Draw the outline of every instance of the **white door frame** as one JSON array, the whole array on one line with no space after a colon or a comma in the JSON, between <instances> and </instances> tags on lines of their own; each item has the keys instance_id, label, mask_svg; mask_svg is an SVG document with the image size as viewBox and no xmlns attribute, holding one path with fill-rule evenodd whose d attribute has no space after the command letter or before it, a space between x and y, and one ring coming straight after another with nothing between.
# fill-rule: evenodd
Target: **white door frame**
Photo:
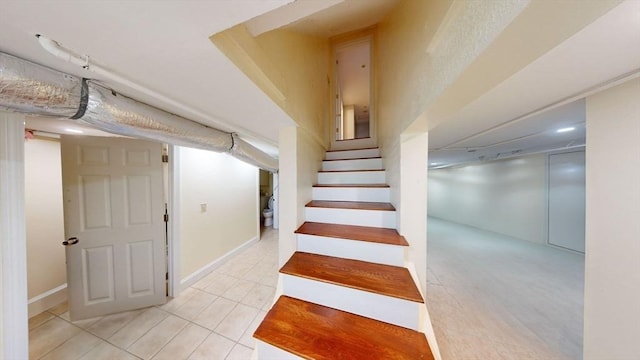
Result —
<instances>
[{"instance_id":1,"label":"white door frame","mask_svg":"<svg viewBox=\"0 0 640 360\"><path fill-rule=\"evenodd\" d=\"M5 112L0 112L0 204L0 250L1 254L0 275L0 303L2 318L0 325L0 357L4 359L28 359L28 321L26 255L25 183L24 174L24 115Z\"/></svg>"},{"instance_id":2,"label":"white door frame","mask_svg":"<svg viewBox=\"0 0 640 360\"><path fill-rule=\"evenodd\" d=\"M180 208L179 203L180 195L179 191L180 187L179 165L180 147L169 144L168 151L169 156L168 187L169 191L168 206L169 217L167 239L168 262L167 266L168 278L168 296L175 297L179 295L181 291L181 256L180 247L181 243L180 232Z\"/></svg>"}]
</instances>

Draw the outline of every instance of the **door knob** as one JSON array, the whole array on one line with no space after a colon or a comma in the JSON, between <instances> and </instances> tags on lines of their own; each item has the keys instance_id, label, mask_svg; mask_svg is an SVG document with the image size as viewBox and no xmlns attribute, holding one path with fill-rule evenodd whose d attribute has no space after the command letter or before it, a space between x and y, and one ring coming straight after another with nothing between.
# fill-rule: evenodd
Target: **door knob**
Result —
<instances>
[{"instance_id":1,"label":"door knob","mask_svg":"<svg viewBox=\"0 0 640 360\"><path fill-rule=\"evenodd\" d=\"M62 245L66 246L73 245L77 244L79 241L79 239L75 237L72 237L62 242Z\"/></svg>"}]
</instances>

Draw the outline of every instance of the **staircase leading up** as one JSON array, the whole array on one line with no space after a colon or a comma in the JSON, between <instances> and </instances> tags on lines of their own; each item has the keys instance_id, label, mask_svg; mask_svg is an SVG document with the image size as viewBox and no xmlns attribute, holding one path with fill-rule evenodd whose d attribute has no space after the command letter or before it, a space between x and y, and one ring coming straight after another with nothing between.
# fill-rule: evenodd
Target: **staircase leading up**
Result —
<instances>
[{"instance_id":1,"label":"staircase leading up","mask_svg":"<svg viewBox=\"0 0 640 360\"><path fill-rule=\"evenodd\" d=\"M377 148L327 152L317 183L312 190L312 200L305 207L306 222L297 229L297 250L280 271L282 293L254 334L258 359L434 359L426 338L420 330L420 316L424 301L408 269L404 267L408 243L396 230L395 208L390 204L390 189L386 182L385 171Z\"/></svg>"}]
</instances>

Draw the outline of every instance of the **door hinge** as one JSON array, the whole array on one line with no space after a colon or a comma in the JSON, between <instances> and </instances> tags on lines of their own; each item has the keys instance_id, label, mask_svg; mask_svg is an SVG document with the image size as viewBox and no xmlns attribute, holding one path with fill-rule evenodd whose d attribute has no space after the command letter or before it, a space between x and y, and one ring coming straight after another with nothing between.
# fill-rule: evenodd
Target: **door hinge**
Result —
<instances>
[{"instance_id":1,"label":"door hinge","mask_svg":"<svg viewBox=\"0 0 640 360\"><path fill-rule=\"evenodd\" d=\"M169 219L169 214L165 213L163 217L165 223L168 223Z\"/></svg>"},{"instance_id":2,"label":"door hinge","mask_svg":"<svg viewBox=\"0 0 640 360\"><path fill-rule=\"evenodd\" d=\"M162 162L164 163L168 163L169 161L169 155L165 154L163 154L162 157Z\"/></svg>"}]
</instances>

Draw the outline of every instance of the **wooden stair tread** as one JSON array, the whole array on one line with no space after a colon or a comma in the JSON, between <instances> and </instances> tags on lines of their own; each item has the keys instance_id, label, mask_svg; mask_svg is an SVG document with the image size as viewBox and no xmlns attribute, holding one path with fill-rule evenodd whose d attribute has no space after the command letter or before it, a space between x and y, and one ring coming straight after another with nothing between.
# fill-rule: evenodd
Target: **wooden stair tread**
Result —
<instances>
[{"instance_id":1,"label":"wooden stair tread","mask_svg":"<svg viewBox=\"0 0 640 360\"><path fill-rule=\"evenodd\" d=\"M360 226L336 224L319 223L313 222L304 222L294 233L337 238L355 240L376 243L403 246L410 246L405 238L394 229Z\"/></svg>"},{"instance_id":2,"label":"wooden stair tread","mask_svg":"<svg viewBox=\"0 0 640 360\"><path fill-rule=\"evenodd\" d=\"M367 262L301 252L296 252L280 270L281 273L329 283L337 285L420 303L424 301L409 272L406 268Z\"/></svg>"},{"instance_id":3,"label":"wooden stair tread","mask_svg":"<svg viewBox=\"0 0 640 360\"><path fill-rule=\"evenodd\" d=\"M387 184L316 184L312 186L314 187L325 188L388 188L391 187Z\"/></svg>"},{"instance_id":4,"label":"wooden stair tread","mask_svg":"<svg viewBox=\"0 0 640 360\"><path fill-rule=\"evenodd\" d=\"M380 156L377 156L373 157L363 157L357 158L339 159L325 159L322 161L342 161L361 160L377 159L381 159L381 157Z\"/></svg>"},{"instance_id":5,"label":"wooden stair tread","mask_svg":"<svg viewBox=\"0 0 640 360\"><path fill-rule=\"evenodd\" d=\"M364 317L285 296L281 296L254 333L255 338L306 359L408 359L415 360L422 359L426 360L434 358L424 334L416 331Z\"/></svg>"},{"instance_id":6,"label":"wooden stair tread","mask_svg":"<svg viewBox=\"0 0 640 360\"><path fill-rule=\"evenodd\" d=\"M385 171L385 169L362 169L358 170L322 170L317 172L320 173L336 173L355 172L368 172L381 171Z\"/></svg>"},{"instance_id":7,"label":"wooden stair tread","mask_svg":"<svg viewBox=\"0 0 640 360\"><path fill-rule=\"evenodd\" d=\"M368 202L346 201L331 201L317 200L313 200L308 203L304 206L309 207L334 208L341 209L371 210L390 211L396 211L392 204L388 203L376 202Z\"/></svg>"}]
</instances>

